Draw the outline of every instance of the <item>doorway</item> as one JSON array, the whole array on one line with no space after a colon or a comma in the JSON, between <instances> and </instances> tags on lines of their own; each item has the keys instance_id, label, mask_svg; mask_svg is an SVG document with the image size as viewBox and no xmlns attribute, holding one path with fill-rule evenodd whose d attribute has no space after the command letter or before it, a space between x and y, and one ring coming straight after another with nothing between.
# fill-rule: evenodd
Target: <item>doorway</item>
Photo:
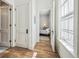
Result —
<instances>
[{"instance_id":1,"label":"doorway","mask_svg":"<svg viewBox=\"0 0 79 59\"><path fill-rule=\"evenodd\" d=\"M41 13L48 13L46 11L49 11L49 20L51 21L49 22L50 25L49 25L50 27L49 29L48 28L46 32L48 33L48 32L50 33L50 42L53 52L55 52L55 35L56 35L55 33L57 32L55 31L56 30L55 28L57 27L55 26L55 1L52 0L42 0L40 1L40 0L38 0L38 4L37 4L37 36L39 37L37 39L38 39L38 43L40 41L40 36L39 36L40 32L42 32L42 33L45 32L45 31L42 30L42 31L40 31L40 24L39 23L40 22L40 11ZM46 24L43 24L43 26L44 28L43 29L46 29L46 27L47 25ZM42 12L41 11L42 11ZM44 22L44 21L43 21Z\"/></svg>"},{"instance_id":2,"label":"doorway","mask_svg":"<svg viewBox=\"0 0 79 59\"><path fill-rule=\"evenodd\" d=\"M6 46L7 48L10 47L11 47L12 40L11 39L11 25L12 17L11 19L12 15L12 9L10 5L3 1L0 1L0 48L2 48L2 50L5 49Z\"/></svg>"},{"instance_id":3,"label":"doorway","mask_svg":"<svg viewBox=\"0 0 79 59\"><path fill-rule=\"evenodd\" d=\"M40 34L40 40L50 40L49 38L50 38L50 29L52 29L50 28L50 11L49 10L47 11L46 12L44 11L43 12L40 12L40 15L39 14L40 18L39 18L40 19L40 31L39 31L39 34ZM45 12L45 13L44 13Z\"/></svg>"}]
</instances>

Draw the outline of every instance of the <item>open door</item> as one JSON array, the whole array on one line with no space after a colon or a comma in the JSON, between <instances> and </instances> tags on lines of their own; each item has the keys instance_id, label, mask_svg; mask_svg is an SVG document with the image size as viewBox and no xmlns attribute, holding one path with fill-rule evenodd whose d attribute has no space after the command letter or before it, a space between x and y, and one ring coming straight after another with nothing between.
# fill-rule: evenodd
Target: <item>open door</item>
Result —
<instances>
[{"instance_id":1,"label":"open door","mask_svg":"<svg viewBox=\"0 0 79 59\"><path fill-rule=\"evenodd\" d=\"M51 34L50 36L51 40L51 44L53 52L55 52L55 45L56 47L55 43L56 45L55 40L56 42L55 38L56 40L55 35L55 1L52 1L52 6L50 14L50 21L51 25L50 23L51 27L50 33L51 31L50 35Z\"/></svg>"},{"instance_id":2,"label":"open door","mask_svg":"<svg viewBox=\"0 0 79 59\"><path fill-rule=\"evenodd\" d=\"M29 24L28 19L28 5L26 4L21 4L23 5L19 4L21 5L16 6L16 46L24 48L27 48L28 46L28 22Z\"/></svg>"}]
</instances>

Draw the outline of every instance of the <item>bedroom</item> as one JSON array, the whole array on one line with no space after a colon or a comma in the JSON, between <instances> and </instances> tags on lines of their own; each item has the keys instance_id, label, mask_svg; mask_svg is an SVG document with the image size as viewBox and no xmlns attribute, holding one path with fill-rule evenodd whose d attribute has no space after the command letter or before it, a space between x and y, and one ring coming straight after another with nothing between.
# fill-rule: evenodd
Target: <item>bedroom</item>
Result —
<instances>
[{"instance_id":1,"label":"bedroom","mask_svg":"<svg viewBox=\"0 0 79 59\"><path fill-rule=\"evenodd\" d=\"M40 35L43 36L44 35L45 36L49 36L50 34L50 11L45 11L47 12L40 12Z\"/></svg>"},{"instance_id":2,"label":"bedroom","mask_svg":"<svg viewBox=\"0 0 79 59\"><path fill-rule=\"evenodd\" d=\"M39 38L44 40L45 37L46 40L50 40L48 39L52 36L50 36L51 32L51 20L52 14L51 16L52 10L52 0L38 0L37 9L37 16L38 14L37 19L39 20L38 24L40 24L36 26L39 27ZM38 36L37 35L37 37L38 37ZM40 41L40 40L39 39L39 41Z\"/></svg>"}]
</instances>

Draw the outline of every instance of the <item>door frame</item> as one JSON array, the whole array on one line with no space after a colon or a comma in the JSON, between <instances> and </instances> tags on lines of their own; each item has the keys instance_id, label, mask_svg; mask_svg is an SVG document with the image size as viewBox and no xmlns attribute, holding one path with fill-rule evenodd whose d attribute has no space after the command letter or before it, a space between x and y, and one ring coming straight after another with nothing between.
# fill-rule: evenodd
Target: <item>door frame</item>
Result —
<instances>
[{"instance_id":1,"label":"door frame","mask_svg":"<svg viewBox=\"0 0 79 59\"><path fill-rule=\"evenodd\" d=\"M55 8L56 10L55 5L56 7L55 2L55 0L52 0L52 6L50 10L52 10L50 12L51 16L50 14L50 19L52 22L50 23L52 23L54 27L51 31L52 32L53 30L54 36L54 40L55 38L54 42L54 46L52 47L52 51L55 52L57 51L55 51L56 49L56 22L55 17L56 19L55 15L56 13ZM40 40L39 35L39 26L40 20L39 19L39 15L38 6L37 9L37 18L36 23L37 27L36 25L37 29L36 27L37 33L37 42L41 41ZM54 20L54 25L53 23ZM53 14L53 12L54 12L54 13ZM51 39L51 38L50 37L50 39ZM51 43L51 45L52 45L52 44Z\"/></svg>"},{"instance_id":2,"label":"door frame","mask_svg":"<svg viewBox=\"0 0 79 59\"><path fill-rule=\"evenodd\" d=\"M50 15L51 19L50 18L51 22L50 20L51 26L51 35L53 35L49 38L51 38L51 44L53 53L54 52L56 52L56 19L55 21L56 17L55 19L56 11L55 12L56 9L55 4L55 0L52 0L52 4L51 13L51 17ZM53 25L53 26L52 27L52 25Z\"/></svg>"}]
</instances>

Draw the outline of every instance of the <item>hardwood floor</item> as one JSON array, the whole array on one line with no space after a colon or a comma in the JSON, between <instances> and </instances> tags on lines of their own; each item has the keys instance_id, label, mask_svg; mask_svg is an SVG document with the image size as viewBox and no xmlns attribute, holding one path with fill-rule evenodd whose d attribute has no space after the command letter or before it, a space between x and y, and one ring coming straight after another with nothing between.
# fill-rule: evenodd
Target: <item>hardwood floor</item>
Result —
<instances>
[{"instance_id":1,"label":"hardwood floor","mask_svg":"<svg viewBox=\"0 0 79 59\"><path fill-rule=\"evenodd\" d=\"M15 48L10 48L8 49L4 52L0 54L1 56L0 57L3 58L31 58L33 54L33 51L32 51L28 49L17 47L13 47Z\"/></svg>"},{"instance_id":2,"label":"hardwood floor","mask_svg":"<svg viewBox=\"0 0 79 59\"><path fill-rule=\"evenodd\" d=\"M41 36L40 38L40 42L37 43L35 49L36 52L37 50L37 54L38 53L36 57L39 58L58 58L59 57L57 53L53 53L51 47L49 37Z\"/></svg>"},{"instance_id":3,"label":"hardwood floor","mask_svg":"<svg viewBox=\"0 0 79 59\"><path fill-rule=\"evenodd\" d=\"M60 57L56 54L58 53L53 53L51 48L50 41L48 37L40 37L40 42L37 43L35 47L34 51L32 51L28 49L17 47L7 49L5 52L1 53L0 52L0 57L3 58L32 58L34 52L37 52L36 58L56 58ZM44 39L44 40L43 41L43 39Z\"/></svg>"}]
</instances>

